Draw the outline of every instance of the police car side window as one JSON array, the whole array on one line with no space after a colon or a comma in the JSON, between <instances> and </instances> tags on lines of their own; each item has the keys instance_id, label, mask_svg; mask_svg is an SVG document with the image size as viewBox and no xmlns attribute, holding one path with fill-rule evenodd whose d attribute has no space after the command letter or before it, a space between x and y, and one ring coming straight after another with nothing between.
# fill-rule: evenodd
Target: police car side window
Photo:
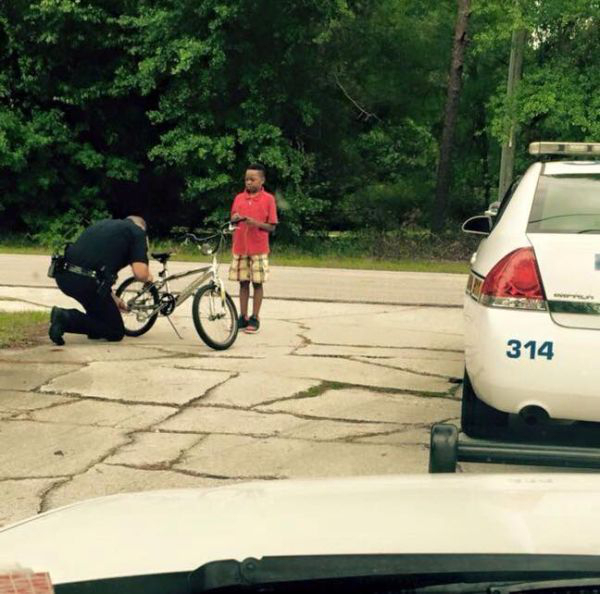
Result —
<instances>
[{"instance_id":1,"label":"police car side window","mask_svg":"<svg viewBox=\"0 0 600 594\"><path fill-rule=\"evenodd\" d=\"M508 189L505 193L502 199L497 215L493 219L493 225L494 227L498 224L502 217L513 195L521 180L521 175L512 182Z\"/></svg>"}]
</instances>

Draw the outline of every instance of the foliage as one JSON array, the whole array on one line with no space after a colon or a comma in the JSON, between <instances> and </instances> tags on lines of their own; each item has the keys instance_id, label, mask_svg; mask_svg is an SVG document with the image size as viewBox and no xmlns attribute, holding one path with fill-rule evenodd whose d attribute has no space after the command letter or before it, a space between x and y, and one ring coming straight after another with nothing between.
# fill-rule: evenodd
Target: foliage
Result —
<instances>
[{"instance_id":1,"label":"foliage","mask_svg":"<svg viewBox=\"0 0 600 594\"><path fill-rule=\"evenodd\" d=\"M16 0L0 4L0 231L17 230L52 244L68 235L69 230L104 213L119 217L137 213L148 218L153 235L165 234L175 225L202 226L225 218L249 162L260 161L267 167L267 188L278 197L281 223L274 241L294 241L310 232L363 227L392 231L414 220L423 225L430 216L456 6L455 0L217 0ZM495 199L500 144L513 117L519 124L517 170L531 162L524 150L529 141L540 139L600 140L600 73L598 53L600 10L599 0L474 0L454 156L450 220L467 216ZM529 31L522 83L513 102L504 98L511 32L519 26Z\"/></svg>"},{"instance_id":2,"label":"foliage","mask_svg":"<svg viewBox=\"0 0 600 594\"><path fill-rule=\"evenodd\" d=\"M109 217L109 213L105 211L96 209L83 213L75 209L70 209L65 213L52 218L44 222L40 225L43 230L31 235L32 239L43 246L48 248L54 253L61 252L66 244L74 242L84 229L91 224L95 222Z\"/></svg>"},{"instance_id":3,"label":"foliage","mask_svg":"<svg viewBox=\"0 0 600 594\"><path fill-rule=\"evenodd\" d=\"M498 91L490 100L493 116L490 128L494 137L500 141L504 138L513 116L520 126L523 147L533 140L546 139L585 141L600 141L600 100L597 93L600 88L600 60L597 49L600 38L600 4L595 0L577 0L567 3L554 1L536 2L522 2L515 20L529 32L523 79L514 101L510 104L504 95Z\"/></svg>"}]
</instances>

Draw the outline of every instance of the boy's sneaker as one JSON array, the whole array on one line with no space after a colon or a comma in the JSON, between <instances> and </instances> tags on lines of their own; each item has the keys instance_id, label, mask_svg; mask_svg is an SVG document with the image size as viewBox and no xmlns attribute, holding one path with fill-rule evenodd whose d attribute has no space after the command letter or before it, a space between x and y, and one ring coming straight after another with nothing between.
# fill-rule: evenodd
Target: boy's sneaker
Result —
<instances>
[{"instance_id":1,"label":"boy's sneaker","mask_svg":"<svg viewBox=\"0 0 600 594\"><path fill-rule=\"evenodd\" d=\"M238 319L238 328L241 329L245 329L248 325L248 318L247 318L242 315L240 315Z\"/></svg>"},{"instance_id":2,"label":"boy's sneaker","mask_svg":"<svg viewBox=\"0 0 600 594\"><path fill-rule=\"evenodd\" d=\"M259 320L255 317L257 316L252 315L247 321L247 325L244 330L247 333L254 334L259 332L260 324Z\"/></svg>"}]
</instances>

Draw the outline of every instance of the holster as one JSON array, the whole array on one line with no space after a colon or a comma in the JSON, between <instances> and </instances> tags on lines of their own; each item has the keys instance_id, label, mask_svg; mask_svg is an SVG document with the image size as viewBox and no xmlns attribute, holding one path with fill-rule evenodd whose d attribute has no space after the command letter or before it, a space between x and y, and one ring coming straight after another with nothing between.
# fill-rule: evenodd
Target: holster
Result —
<instances>
[{"instance_id":1,"label":"holster","mask_svg":"<svg viewBox=\"0 0 600 594\"><path fill-rule=\"evenodd\" d=\"M97 291L98 295L103 296L110 294L112 286L116 280L118 276L108 273L104 265L98 272L98 286Z\"/></svg>"},{"instance_id":2,"label":"holster","mask_svg":"<svg viewBox=\"0 0 600 594\"><path fill-rule=\"evenodd\" d=\"M59 254L53 254L51 257L51 261L48 269L47 276L51 278L55 278L56 274L64 270L65 260L64 256Z\"/></svg>"}]
</instances>

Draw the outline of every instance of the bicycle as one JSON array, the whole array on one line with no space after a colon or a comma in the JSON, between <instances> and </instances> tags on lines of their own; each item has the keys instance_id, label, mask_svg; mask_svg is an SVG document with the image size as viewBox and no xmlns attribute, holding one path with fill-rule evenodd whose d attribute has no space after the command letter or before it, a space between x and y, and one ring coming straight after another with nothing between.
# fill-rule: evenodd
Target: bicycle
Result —
<instances>
[{"instance_id":1,"label":"bicycle","mask_svg":"<svg viewBox=\"0 0 600 594\"><path fill-rule=\"evenodd\" d=\"M218 257L225 242L225 236L231 233L234 227L231 223L226 223L214 234L201 238L192 233L185 233L185 242L194 241L205 255L212 255L212 264L168 276L167 263L174 252L169 251L149 253L151 257L161 263L163 267L158 274L159 279L151 283L144 283L133 277L128 278L120 284L116 291L116 296L123 299L127 308L123 315L126 336L137 337L149 331L155 323L159 315L167 317L175 331L179 335L169 316L193 294L192 313L195 328L202 340L210 347L216 350L226 350L235 342L238 332L238 314L232 298L225 290L224 285L218 274ZM172 293L169 286L171 281L198 274L200 275L178 293Z\"/></svg>"}]
</instances>

